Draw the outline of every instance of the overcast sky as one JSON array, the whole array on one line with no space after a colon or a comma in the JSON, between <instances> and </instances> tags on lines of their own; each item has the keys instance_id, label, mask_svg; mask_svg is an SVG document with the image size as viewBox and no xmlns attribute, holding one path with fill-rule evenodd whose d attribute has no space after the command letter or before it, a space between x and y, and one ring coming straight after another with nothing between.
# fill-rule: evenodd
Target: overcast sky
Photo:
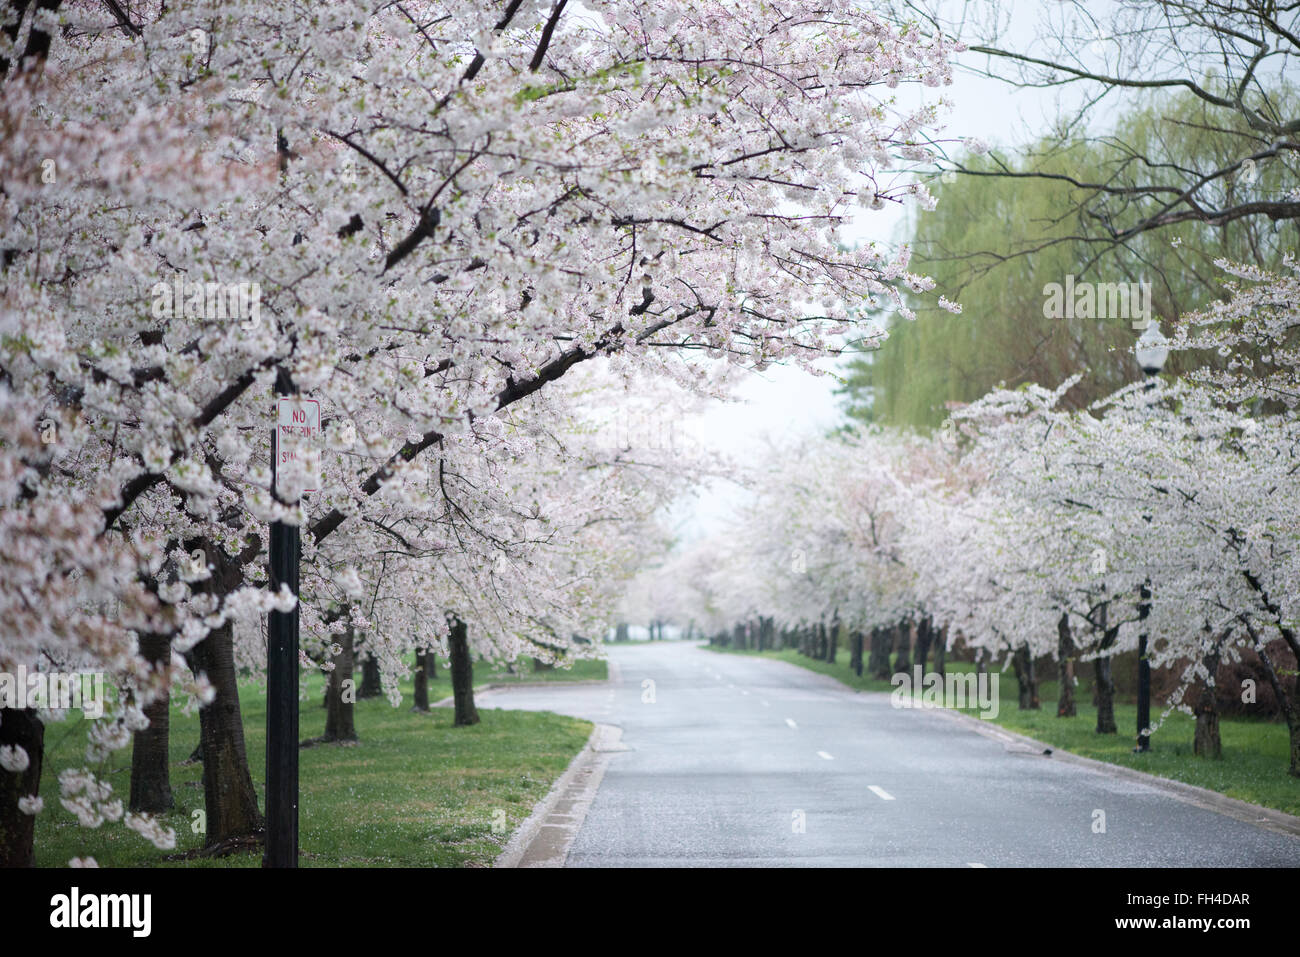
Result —
<instances>
[{"instance_id":1,"label":"overcast sky","mask_svg":"<svg viewBox=\"0 0 1300 957\"><path fill-rule=\"evenodd\" d=\"M767 448L770 440L829 430L841 421L840 402L833 393L837 383L833 376L814 376L793 367L772 367L763 373L750 374L739 389L740 403L711 402L704 412L683 423L684 432L707 448L751 462ZM943 89L899 88L900 100L910 95L914 102L930 102L939 92L953 104L941 137L976 137L994 146L1014 147L1036 137L1056 114L1056 103L1041 91L1020 91L961 69L962 61L981 66L985 58L967 54L958 58L952 86ZM706 485L698 496L679 503L670 520L684 540L718 529L745 492L734 483L718 481ZM903 213L891 207L878 212L859 210L849 232L854 241L895 243L903 238ZM1033 30L1037 19L1037 0L1023 0L1015 6L1026 14L1012 23L1011 36ZM839 364L829 359L822 367L833 372Z\"/></svg>"}]
</instances>

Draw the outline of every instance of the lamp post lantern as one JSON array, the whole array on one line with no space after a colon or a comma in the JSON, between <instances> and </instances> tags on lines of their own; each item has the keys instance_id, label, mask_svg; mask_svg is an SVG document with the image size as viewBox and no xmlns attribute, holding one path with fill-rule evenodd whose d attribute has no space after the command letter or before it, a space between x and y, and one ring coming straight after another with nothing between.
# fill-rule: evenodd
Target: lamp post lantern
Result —
<instances>
[{"instance_id":1,"label":"lamp post lantern","mask_svg":"<svg viewBox=\"0 0 1300 957\"><path fill-rule=\"evenodd\" d=\"M1167 341L1161 332L1158 323L1150 322L1137 342L1134 354L1140 368L1149 378L1149 386L1153 386L1155 378L1161 372L1168 357Z\"/></svg>"},{"instance_id":2,"label":"lamp post lantern","mask_svg":"<svg viewBox=\"0 0 1300 957\"><path fill-rule=\"evenodd\" d=\"M1134 751L1140 753L1148 752L1150 748L1149 736L1146 731L1150 724L1150 669L1148 657L1148 636L1145 623L1150 613L1151 583L1149 577L1141 588L1138 614L1142 629L1139 635L1138 646L1139 659L1138 666L1137 742ZM1149 323L1139 340L1134 354L1139 366L1148 378L1147 389L1153 388L1168 356L1167 341L1160 331L1158 323Z\"/></svg>"}]
</instances>

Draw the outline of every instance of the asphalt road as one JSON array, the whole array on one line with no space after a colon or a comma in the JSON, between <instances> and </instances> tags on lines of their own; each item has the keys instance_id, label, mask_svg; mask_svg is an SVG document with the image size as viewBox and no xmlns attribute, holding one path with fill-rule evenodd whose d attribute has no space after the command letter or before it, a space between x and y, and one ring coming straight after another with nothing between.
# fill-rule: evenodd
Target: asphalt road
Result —
<instances>
[{"instance_id":1,"label":"asphalt road","mask_svg":"<svg viewBox=\"0 0 1300 957\"><path fill-rule=\"evenodd\" d=\"M856 693L828 678L782 662L712 652L681 642L610 646L611 683L510 688L480 693L479 707L550 710L620 727L626 751L613 755L567 856L566 866L938 866L965 867L1086 866L1294 866L1300 859L1300 839L1181 802L1163 790L1013 748L931 712L894 709L885 694ZM1104 812L1105 832L1097 833L1098 811Z\"/></svg>"}]
</instances>

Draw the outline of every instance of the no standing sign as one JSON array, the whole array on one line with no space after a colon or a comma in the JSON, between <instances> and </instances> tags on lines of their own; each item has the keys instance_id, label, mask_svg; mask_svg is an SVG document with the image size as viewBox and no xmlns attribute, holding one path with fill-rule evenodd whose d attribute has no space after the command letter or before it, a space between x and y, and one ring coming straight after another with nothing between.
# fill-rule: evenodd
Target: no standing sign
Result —
<instances>
[{"instance_id":1,"label":"no standing sign","mask_svg":"<svg viewBox=\"0 0 1300 957\"><path fill-rule=\"evenodd\" d=\"M280 396L279 401L275 456L277 471L297 460L299 452L310 448L319 442L321 435L321 418L319 401L295 396ZM319 491L315 488L303 488L304 492Z\"/></svg>"}]
</instances>

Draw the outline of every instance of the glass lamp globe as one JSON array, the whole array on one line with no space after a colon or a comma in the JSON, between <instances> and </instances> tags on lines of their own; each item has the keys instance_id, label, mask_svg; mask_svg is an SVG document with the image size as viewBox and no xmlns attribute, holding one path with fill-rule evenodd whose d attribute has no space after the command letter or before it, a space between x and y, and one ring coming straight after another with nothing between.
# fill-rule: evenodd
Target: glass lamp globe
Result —
<instances>
[{"instance_id":1,"label":"glass lamp globe","mask_svg":"<svg viewBox=\"0 0 1300 957\"><path fill-rule=\"evenodd\" d=\"M1139 339L1135 351L1135 357L1143 372L1149 376L1154 376L1160 373L1168 357L1167 340L1160 331L1158 323L1150 322Z\"/></svg>"}]
</instances>

